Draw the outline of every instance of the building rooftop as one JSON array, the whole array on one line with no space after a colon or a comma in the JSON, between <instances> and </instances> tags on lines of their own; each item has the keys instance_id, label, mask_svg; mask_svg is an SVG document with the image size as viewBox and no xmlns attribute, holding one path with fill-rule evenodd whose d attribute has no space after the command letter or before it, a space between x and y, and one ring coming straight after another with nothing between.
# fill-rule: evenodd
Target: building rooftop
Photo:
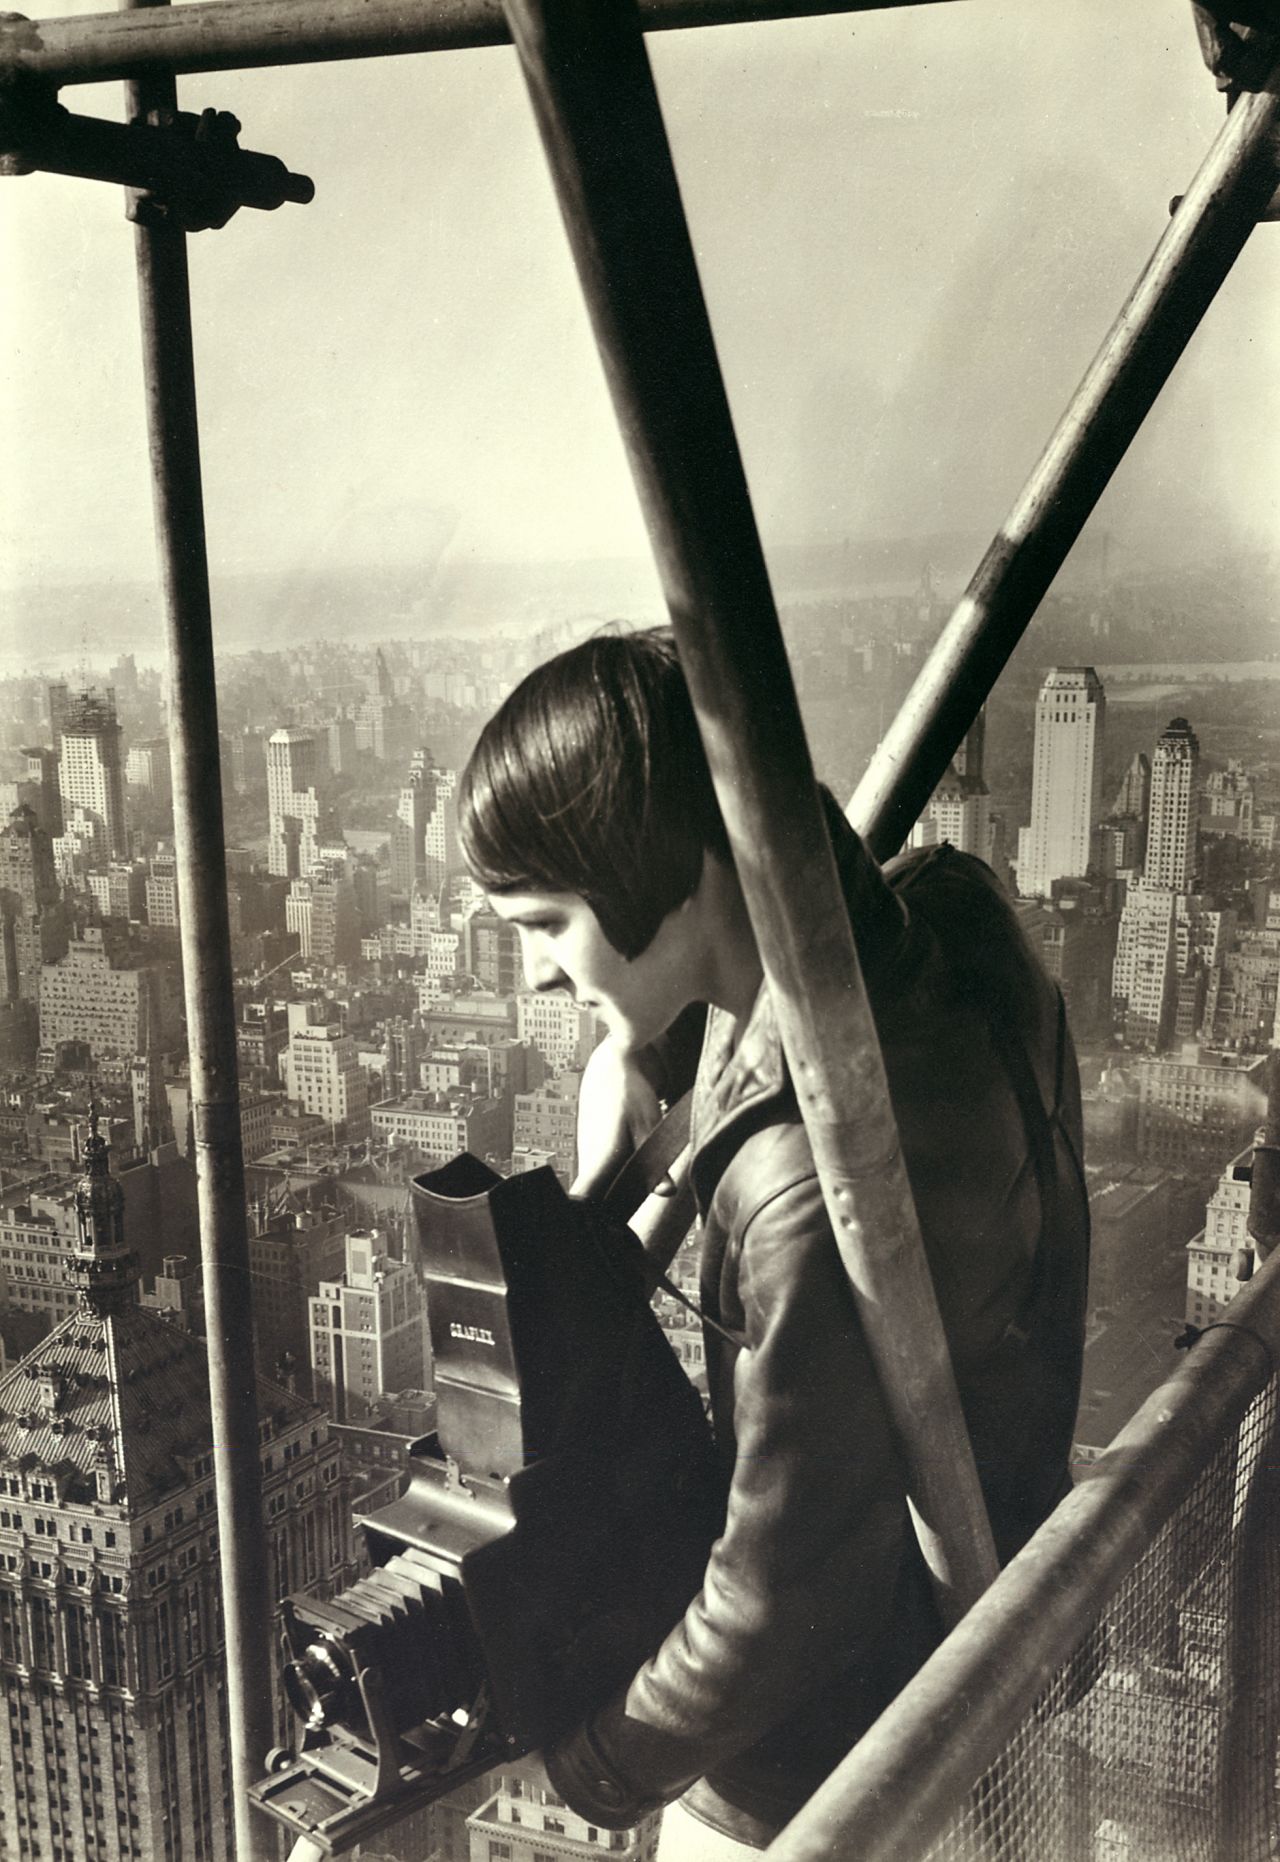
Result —
<instances>
[{"instance_id":1,"label":"building rooftop","mask_svg":"<svg viewBox=\"0 0 1280 1862\"><path fill-rule=\"evenodd\" d=\"M103 1315L84 1308L62 1322L30 1355L0 1380L0 1462L43 1468L56 1480L62 1500L106 1500L136 1514L191 1477L191 1463L213 1446L204 1344L153 1311L131 1305ZM278 1403L308 1407L281 1390Z\"/></svg>"},{"instance_id":2,"label":"building rooftop","mask_svg":"<svg viewBox=\"0 0 1280 1862\"><path fill-rule=\"evenodd\" d=\"M192 1478L192 1463L213 1449L206 1346L156 1312L138 1305L138 1258L124 1241L122 1188L110 1172L95 1109L86 1146L87 1169L74 1189L78 1234L67 1272L80 1289L80 1307L0 1380L0 1464L48 1471L63 1502L106 1502L135 1515ZM304 1420L314 1406L261 1379L260 1410L280 1422Z\"/></svg>"}]
</instances>

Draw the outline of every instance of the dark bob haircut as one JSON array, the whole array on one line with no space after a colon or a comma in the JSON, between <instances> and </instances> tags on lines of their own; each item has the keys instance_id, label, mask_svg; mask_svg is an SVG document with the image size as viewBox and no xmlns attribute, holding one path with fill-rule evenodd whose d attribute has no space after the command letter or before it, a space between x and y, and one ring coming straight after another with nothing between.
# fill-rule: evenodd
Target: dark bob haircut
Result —
<instances>
[{"instance_id":1,"label":"dark bob haircut","mask_svg":"<svg viewBox=\"0 0 1280 1862\"><path fill-rule=\"evenodd\" d=\"M490 892L534 890L577 894L591 906L608 941L628 959L645 950L667 914L691 896L699 883L706 848L729 859L727 839L674 640L667 629L596 636L530 672L487 724L463 775L459 796L459 833L473 877Z\"/></svg>"}]
</instances>

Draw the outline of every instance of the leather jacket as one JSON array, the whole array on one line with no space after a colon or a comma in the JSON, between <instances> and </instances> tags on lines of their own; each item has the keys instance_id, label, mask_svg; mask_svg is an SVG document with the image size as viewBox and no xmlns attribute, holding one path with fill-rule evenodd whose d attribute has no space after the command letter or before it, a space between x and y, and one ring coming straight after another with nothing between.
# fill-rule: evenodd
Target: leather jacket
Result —
<instances>
[{"instance_id":1,"label":"leather jacket","mask_svg":"<svg viewBox=\"0 0 1280 1862\"><path fill-rule=\"evenodd\" d=\"M693 1179L702 1221L701 1290L713 1423L731 1477L727 1516L698 1598L626 1690L546 1759L554 1786L579 1813L607 1827L623 1827L678 1795L709 1825L761 1847L784 1825L935 1647L942 1633L906 1511L904 1474L814 1170L765 985L740 1036L731 1017L711 1011L692 1110ZM881 1042L900 1139L1000 1557L1011 1557L1065 1492L1082 1357L1088 1236L1078 1079L1058 993L1038 966L990 869L948 847L907 857L883 874L831 803L831 833Z\"/></svg>"}]
</instances>

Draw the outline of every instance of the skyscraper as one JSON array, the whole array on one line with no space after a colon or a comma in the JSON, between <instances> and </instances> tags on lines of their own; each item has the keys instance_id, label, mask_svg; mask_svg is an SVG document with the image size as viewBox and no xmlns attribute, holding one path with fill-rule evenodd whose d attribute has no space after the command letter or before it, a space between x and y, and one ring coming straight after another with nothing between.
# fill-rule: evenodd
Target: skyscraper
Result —
<instances>
[{"instance_id":1,"label":"skyscraper","mask_svg":"<svg viewBox=\"0 0 1280 1862\"><path fill-rule=\"evenodd\" d=\"M318 963L331 966L353 962L359 954L359 931L354 890L346 863L337 859L322 858L312 869L311 878L310 947L305 953Z\"/></svg>"},{"instance_id":2,"label":"skyscraper","mask_svg":"<svg viewBox=\"0 0 1280 1862\"><path fill-rule=\"evenodd\" d=\"M379 761L395 762L408 754L412 746L416 719L411 708L395 698L393 681L382 648L375 653L375 690L367 695L355 713L355 749L372 755Z\"/></svg>"},{"instance_id":3,"label":"skyscraper","mask_svg":"<svg viewBox=\"0 0 1280 1862\"><path fill-rule=\"evenodd\" d=\"M62 732L70 698L69 688L65 681L49 683L46 689L50 733L55 753L60 753Z\"/></svg>"},{"instance_id":4,"label":"skyscraper","mask_svg":"<svg viewBox=\"0 0 1280 1862\"><path fill-rule=\"evenodd\" d=\"M41 1042L53 1055L64 1041L84 1042L98 1065L124 1078L133 1055L153 1049L168 1050L180 1028L180 994L176 969L153 951L139 950L112 939L100 926L87 926L82 936L71 941L60 961L43 965L40 975L39 1013Z\"/></svg>"},{"instance_id":5,"label":"skyscraper","mask_svg":"<svg viewBox=\"0 0 1280 1862\"><path fill-rule=\"evenodd\" d=\"M911 833L910 846L919 847L948 843L956 849L986 859L990 857L989 792L984 778L985 708L978 714Z\"/></svg>"},{"instance_id":6,"label":"skyscraper","mask_svg":"<svg viewBox=\"0 0 1280 1862\"><path fill-rule=\"evenodd\" d=\"M394 687L383 649L379 646L375 652L375 678L376 696L389 700L394 697Z\"/></svg>"},{"instance_id":7,"label":"skyscraper","mask_svg":"<svg viewBox=\"0 0 1280 1862\"><path fill-rule=\"evenodd\" d=\"M582 1074L567 1068L553 1080L546 1081L533 1091L515 1095L513 1130L513 1152L537 1152L544 1155L564 1187L568 1188L577 1168L577 1123Z\"/></svg>"},{"instance_id":8,"label":"skyscraper","mask_svg":"<svg viewBox=\"0 0 1280 1862\"><path fill-rule=\"evenodd\" d=\"M1188 1323L1202 1328L1217 1321L1242 1284L1235 1276L1238 1254L1253 1247L1248 1226L1253 1157L1251 1146L1232 1158L1223 1169L1206 1208L1204 1229L1187 1242L1187 1294L1185 1314Z\"/></svg>"},{"instance_id":9,"label":"skyscraper","mask_svg":"<svg viewBox=\"0 0 1280 1862\"><path fill-rule=\"evenodd\" d=\"M1136 752L1129 763L1109 812L1094 832L1094 866L1100 878L1107 879L1121 877L1129 884L1139 876L1145 853L1151 782L1151 763L1147 754Z\"/></svg>"},{"instance_id":10,"label":"skyscraper","mask_svg":"<svg viewBox=\"0 0 1280 1862\"><path fill-rule=\"evenodd\" d=\"M43 745L24 747L19 753L25 761L26 781L30 791L29 799L36 813L40 826L52 836L60 834L63 829L59 784L59 754L57 750Z\"/></svg>"},{"instance_id":11,"label":"skyscraper","mask_svg":"<svg viewBox=\"0 0 1280 1862\"><path fill-rule=\"evenodd\" d=\"M1150 805L1151 779L1151 760L1141 751L1134 754L1122 780L1111 810L1111 817L1116 819L1137 818L1145 825Z\"/></svg>"},{"instance_id":12,"label":"skyscraper","mask_svg":"<svg viewBox=\"0 0 1280 1862\"><path fill-rule=\"evenodd\" d=\"M426 885L428 890L438 894L452 876L464 868L458 836L457 785L457 771L446 769L434 771L434 793L432 809L425 831Z\"/></svg>"},{"instance_id":13,"label":"skyscraper","mask_svg":"<svg viewBox=\"0 0 1280 1862\"><path fill-rule=\"evenodd\" d=\"M170 747L166 737L146 739L130 748L126 761L126 779L130 785L148 792L163 802L172 798L172 773Z\"/></svg>"},{"instance_id":14,"label":"skyscraper","mask_svg":"<svg viewBox=\"0 0 1280 1862\"><path fill-rule=\"evenodd\" d=\"M577 1003L566 991L557 990L544 993L523 989L516 994L517 1032L519 1040L529 1042L541 1052L550 1071L555 1074L569 1068L582 1069L601 1036L595 1008Z\"/></svg>"},{"instance_id":15,"label":"skyscraper","mask_svg":"<svg viewBox=\"0 0 1280 1862\"><path fill-rule=\"evenodd\" d=\"M301 729L286 728L275 731L267 743L268 829L268 870L274 875L288 878L307 877L319 853L319 812L316 746L312 733Z\"/></svg>"},{"instance_id":16,"label":"skyscraper","mask_svg":"<svg viewBox=\"0 0 1280 1862\"><path fill-rule=\"evenodd\" d=\"M1159 1050L1175 1037L1191 1037L1198 1022L1203 987L1231 933L1223 913L1192 891L1196 867L1198 742L1186 718L1175 718L1159 737L1152 762L1145 862L1140 882L1130 886L1121 918L1113 978L1113 1006L1127 1042Z\"/></svg>"},{"instance_id":17,"label":"skyscraper","mask_svg":"<svg viewBox=\"0 0 1280 1862\"><path fill-rule=\"evenodd\" d=\"M1159 738L1153 757L1144 880L1147 885L1168 887L1175 892L1191 891L1196 864L1199 743L1186 718L1173 718Z\"/></svg>"},{"instance_id":18,"label":"skyscraper","mask_svg":"<svg viewBox=\"0 0 1280 1862\"><path fill-rule=\"evenodd\" d=\"M1127 1042L1156 1050L1166 1044L1172 1030L1176 971L1176 896L1169 888L1147 887L1140 883L1129 889L1119 924L1112 983L1113 1017Z\"/></svg>"},{"instance_id":19,"label":"skyscraper","mask_svg":"<svg viewBox=\"0 0 1280 1862\"><path fill-rule=\"evenodd\" d=\"M39 824L31 808L22 806L14 810L0 838L0 1000L39 1001L42 966L59 961L66 953L68 941L67 924L56 875L50 836Z\"/></svg>"},{"instance_id":20,"label":"skyscraper","mask_svg":"<svg viewBox=\"0 0 1280 1862\"><path fill-rule=\"evenodd\" d=\"M379 1399L405 1390L429 1388L430 1363L425 1298L415 1268L386 1254L384 1238L377 1230L352 1229L346 1237L346 1270L339 1281L322 1281L317 1295L309 1300L311 1361L318 1400L328 1403L335 1421L358 1421L368 1416Z\"/></svg>"},{"instance_id":21,"label":"skyscraper","mask_svg":"<svg viewBox=\"0 0 1280 1862\"><path fill-rule=\"evenodd\" d=\"M308 1001L288 1004L289 1041L284 1064L285 1093L305 1112L322 1118L348 1142L359 1142L370 1133L367 1075L358 1062L355 1043L337 1021L329 1022L325 1003Z\"/></svg>"},{"instance_id":22,"label":"skyscraper","mask_svg":"<svg viewBox=\"0 0 1280 1862\"><path fill-rule=\"evenodd\" d=\"M502 995L514 995L521 986L522 976L518 933L515 927L492 911L481 910L472 914L464 923L469 951L466 967L486 989Z\"/></svg>"},{"instance_id":23,"label":"skyscraper","mask_svg":"<svg viewBox=\"0 0 1280 1862\"><path fill-rule=\"evenodd\" d=\"M0 1380L0 1849L6 1856L228 1862L231 1825L217 1523L213 1495L214 1440L203 1342L138 1302L138 1262L124 1235L122 1186L111 1177L94 1116L75 1199L76 1239L68 1264L79 1304L31 1354ZM353 1576L348 1503L336 1445L316 1407L264 1382L259 1389L264 1487L274 1596L305 1586L337 1590Z\"/></svg>"},{"instance_id":24,"label":"skyscraper","mask_svg":"<svg viewBox=\"0 0 1280 1862\"><path fill-rule=\"evenodd\" d=\"M262 1373L282 1381L281 1363L292 1359L298 1387L310 1390L308 1302L323 1281L341 1277L345 1261L345 1238L350 1218L346 1214L322 1212L297 1202L287 1189L278 1195L274 1209L264 1205L254 1209L249 1242L252 1283L256 1364Z\"/></svg>"},{"instance_id":25,"label":"skyscraper","mask_svg":"<svg viewBox=\"0 0 1280 1862\"><path fill-rule=\"evenodd\" d=\"M391 891L394 896L408 898L427 883L425 836L435 803L435 773L430 752L423 747L413 753L407 781L400 791L396 818L392 828L391 855Z\"/></svg>"},{"instance_id":26,"label":"skyscraper","mask_svg":"<svg viewBox=\"0 0 1280 1862\"><path fill-rule=\"evenodd\" d=\"M420 1027L412 1017L392 1016L385 1023L386 1068L384 1097L394 1100L415 1089L418 1084L418 1063L425 1049Z\"/></svg>"},{"instance_id":27,"label":"skyscraper","mask_svg":"<svg viewBox=\"0 0 1280 1862\"><path fill-rule=\"evenodd\" d=\"M72 816L77 808L94 824L97 857L104 859L126 857L128 849L121 729L117 719L113 692L90 688L70 696L61 720L59 784L63 816Z\"/></svg>"},{"instance_id":28,"label":"skyscraper","mask_svg":"<svg viewBox=\"0 0 1280 1862\"><path fill-rule=\"evenodd\" d=\"M1083 876L1088 872L1092 831L1099 814L1105 703L1104 690L1093 667L1050 668L1037 700L1030 825L1019 832L1018 891L1024 897L1049 897L1054 878Z\"/></svg>"}]
</instances>

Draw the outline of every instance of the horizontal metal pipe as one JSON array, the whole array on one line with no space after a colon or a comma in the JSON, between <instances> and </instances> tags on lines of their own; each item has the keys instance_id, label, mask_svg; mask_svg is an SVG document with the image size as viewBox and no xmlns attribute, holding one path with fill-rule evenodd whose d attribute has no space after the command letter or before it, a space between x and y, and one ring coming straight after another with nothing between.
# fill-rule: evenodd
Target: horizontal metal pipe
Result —
<instances>
[{"instance_id":1,"label":"horizontal metal pipe","mask_svg":"<svg viewBox=\"0 0 1280 1862\"><path fill-rule=\"evenodd\" d=\"M971 1604L996 1572L990 1532L895 1127L880 1050L822 810L638 16L627 0L507 0L508 13L640 499L828 1211L907 1466L920 1535L947 1621Z\"/></svg>"},{"instance_id":2,"label":"horizontal metal pipe","mask_svg":"<svg viewBox=\"0 0 1280 1862\"><path fill-rule=\"evenodd\" d=\"M16 66L39 73L60 85L93 82L153 71L192 73L485 47L511 42L499 0L321 0L320 0L207 0L142 15L108 13L30 21L15 15L0 24L0 71ZM658 31L880 10L920 4L939 4L941 0L640 0L644 30Z\"/></svg>"},{"instance_id":3,"label":"horizontal metal pipe","mask_svg":"<svg viewBox=\"0 0 1280 1862\"><path fill-rule=\"evenodd\" d=\"M1006 1746L1051 1677L1075 1652L1112 1597L1280 1364L1280 1262L1272 1262L1231 1302L1228 1319L1205 1332L1177 1373L1152 1395L1112 1445L768 1850L772 1862L828 1862L837 1855L865 1862L910 1862L926 1853Z\"/></svg>"},{"instance_id":4,"label":"horizontal metal pipe","mask_svg":"<svg viewBox=\"0 0 1280 1862\"><path fill-rule=\"evenodd\" d=\"M855 791L848 813L880 859L900 848L1013 650L1274 191L1280 65L1261 92L1241 97L1228 117L1003 526L994 540Z\"/></svg>"},{"instance_id":5,"label":"horizontal metal pipe","mask_svg":"<svg viewBox=\"0 0 1280 1862\"><path fill-rule=\"evenodd\" d=\"M1266 208L1258 217L1260 223L1270 223L1280 220L1280 191L1276 191L1272 196ZM1172 198L1169 205L1170 216L1176 212L1180 206L1184 197L1180 195Z\"/></svg>"},{"instance_id":6,"label":"horizontal metal pipe","mask_svg":"<svg viewBox=\"0 0 1280 1862\"><path fill-rule=\"evenodd\" d=\"M288 201L304 205L314 198L314 186L308 177L291 173L276 157L232 146L205 147L186 134L140 121L121 123L85 117L58 109L47 126L22 138L15 148L4 147L0 152L32 169L121 184L152 193L166 201L181 201L189 195L221 199L268 212Z\"/></svg>"}]
</instances>

